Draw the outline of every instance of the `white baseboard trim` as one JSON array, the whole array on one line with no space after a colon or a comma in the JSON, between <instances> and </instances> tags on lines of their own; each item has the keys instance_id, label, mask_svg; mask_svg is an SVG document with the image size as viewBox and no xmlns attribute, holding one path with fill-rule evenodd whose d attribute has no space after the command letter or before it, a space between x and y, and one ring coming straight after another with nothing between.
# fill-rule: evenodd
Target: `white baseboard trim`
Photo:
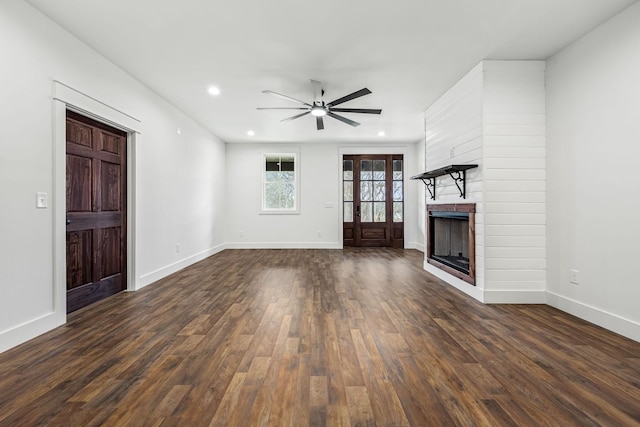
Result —
<instances>
[{"instance_id":1,"label":"white baseboard trim","mask_svg":"<svg viewBox=\"0 0 640 427\"><path fill-rule=\"evenodd\" d=\"M405 243L405 249L414 249L424 253L425 252L425 248L424 245L416 242L408 242L410 243Z\"/></svg>"},{"instance_id":2,"label":"white baseboard trim","mask_svg":"<svg viewBox=\"0 0 640 427\"><path fill-rule=\"evenodd\" d=\"M423 269L442 280L448 284L481 302L484 302L484 294L483 290L476 287L430 264L425 260L423 263Z\"/></svg>"},{"instance_id":3,"label":"white baseboard trim","mask_svg":"<svg viewBox=\"0 0 640 427\"><path fill-rule=\"evenodd\" d=\"M228 242L226 245L226 249L342 249L342 244L337 242Z\"/></svg>"},{"instance_id":4,"label":"white baseboard trim","mask_svg":"<svg viewBox=\"0 0 640 427\"><path fill-rule=\"evenodd\" d=\"M543 290L484 290L484 303L489 304L546 304L546 292Z\"/></svg>"},{"instance_id":5,"label":"white baseboard trim","mask_svg":"<svg viewBox=\"0 0 640 427\"><path fill-rule=\"evenodd\" d=\"M583 303L561 295L546 290L546 303L551 306L565 312L631 339L640 343L640 323L634 321Z\"/></svg>"},{"instance_id":6,"label":"white baseboard trim","mask_svg":"<svg viewBox=\"0 0 640 427\"><path fill-rule=\"evenodd\" d=\"M144 274L139 277L135 286L135 290L138 290L152 283L191 265L208 257L220 252L226 248L226 244L221 244L212 248L205 250L193 255L151 272Z\"/></svg>"},{"instance_id":7,"label":"white baseboard trim","mask_svg":"<svg viewBox=\"0 0 640 427\"><path fill-rule=\"evenodd\" d=\"M64 324L65 322L64 316L62 317L53 312L52 312L7 330L0 332L0 353L21 344L55 328Z\"/></svg>"}]
</instances>

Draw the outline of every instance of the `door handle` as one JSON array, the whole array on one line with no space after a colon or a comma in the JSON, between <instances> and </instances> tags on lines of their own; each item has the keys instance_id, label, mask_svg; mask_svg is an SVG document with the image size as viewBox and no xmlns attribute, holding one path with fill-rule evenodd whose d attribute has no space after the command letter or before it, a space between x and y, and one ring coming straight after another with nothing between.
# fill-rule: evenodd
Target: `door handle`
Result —
<instances>
[{"instance_id":1,"label":"door handle","mask_svg":"<svg viewBox=\"0 0 640 427\"><path fill-rule=\"evenodd\" d=\"M70 225L71 224L71 220L70 219L66 219L66 225Z\"/></svg>"},{"instance_id":2,"label":"door handle","mask_svg":"<svg viewBox=\"0 0 640 427\"><path fill-rule=\"evenodd\" d=\"M360 205L357 205L356 208L356 216L360 216Z\"/></svg>"}]
</instances>

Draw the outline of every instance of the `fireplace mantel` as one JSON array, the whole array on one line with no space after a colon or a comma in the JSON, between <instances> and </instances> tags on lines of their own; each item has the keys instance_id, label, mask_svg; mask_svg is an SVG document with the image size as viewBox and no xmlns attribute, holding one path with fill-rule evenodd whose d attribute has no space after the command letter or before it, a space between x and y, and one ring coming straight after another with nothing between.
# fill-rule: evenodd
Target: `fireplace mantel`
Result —
<instances>
[{"instance_id":1,"label":"fireplace mantel","mask_svg":"<svg viewBox=\"0 0 640 427\"><path fill-rule=\"evenodd\" d=\"M460 193L461 198L466 198L466 170L478 167L478 164L459 164L457 165L451 165L441 168L425 172L425 173L411 177L411 179L420 179L426 186L430 194L432 200L435 200L435 188L436 178L448 174L454 181Z\"/></svg>"}]
</instances>

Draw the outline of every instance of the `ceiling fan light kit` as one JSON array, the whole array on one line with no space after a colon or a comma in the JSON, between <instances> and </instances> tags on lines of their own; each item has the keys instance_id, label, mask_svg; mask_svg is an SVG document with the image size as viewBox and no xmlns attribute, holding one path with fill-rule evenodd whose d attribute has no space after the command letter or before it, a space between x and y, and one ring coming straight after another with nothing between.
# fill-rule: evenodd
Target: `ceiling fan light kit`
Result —
<instances>
[{"instance_id":1,"label":"ceiling fan light kit","mask_svg":"<svg viewBox=\"0 0 640 427\"><path fill-rule=\"evenodd\" d=\"M336 108L336 106L349 101L372 93L369 89L365 88L352 93L325 104L323 100L324 91L321 82L314 80L310 80L314 97L314 100L312 104L284 95L268 90L264 90L263 93L272 95L300 104L304 105L304 107L276 107L258 108L258 110L272 110L276 109L291 110L304 110L304 112L281 120L286 121L293 120L310 114L316 117L317 130L324 129L323 117L328 116L354 127L360 126L359 123L340 115L335 112L348 113L381 114L382 109L343 108Z\"/></svg>"}]
</instances>

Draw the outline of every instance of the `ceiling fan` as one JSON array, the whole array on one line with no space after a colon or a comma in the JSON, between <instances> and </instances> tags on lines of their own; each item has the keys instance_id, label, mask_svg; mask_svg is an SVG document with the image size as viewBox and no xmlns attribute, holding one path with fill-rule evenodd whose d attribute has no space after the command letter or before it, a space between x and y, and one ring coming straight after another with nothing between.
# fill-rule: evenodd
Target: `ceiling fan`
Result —
<instances>
[{"instance_id":1,"label":"ceiling fan","mask_svg":"<svg viewBox=\"0 0 640 427\"><path fill-rule=\"evenodd\" d=\"M273 110L277 109L300 110L306 110L302 113L291 117L286 118L280 121L287 121L296 119L306 115L310 114L316 117L317 130L324 129L323 117L328 116L355 127L361 124L338 114L335 112L348 113L380 114L382 110L378 109L348 108L337 108L336 106L346 102L360 97L372 93L369 89L365 88L362 89L330 102L326 104L323 100L324 91L321 82L311 79L311 83L314 99L312 104L284 95L268 90L264 90L263 93L274 95L278 97L304 105L304 107L288 107L256 108L259 110Z\"/></svg>"}]
</instances>

